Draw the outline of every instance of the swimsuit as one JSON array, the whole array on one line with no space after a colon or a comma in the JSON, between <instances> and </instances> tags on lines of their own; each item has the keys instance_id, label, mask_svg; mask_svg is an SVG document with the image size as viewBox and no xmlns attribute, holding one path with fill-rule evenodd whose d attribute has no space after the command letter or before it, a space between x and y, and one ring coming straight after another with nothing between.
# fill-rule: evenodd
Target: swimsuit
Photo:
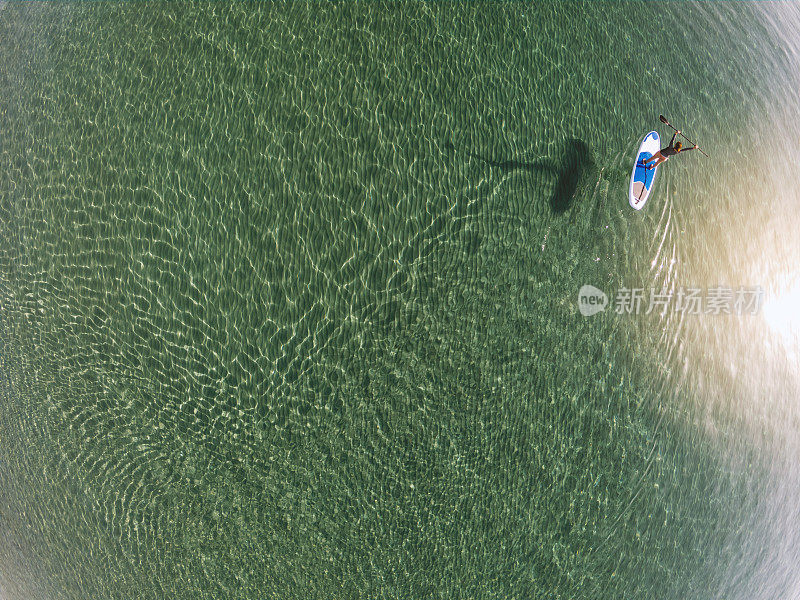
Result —
<instances>
[{"instance_id":1,"label":"swimsuit","mask_svg":"<svg viewBox=\"0 0 800 600\"><path fill-rule=\"evenodd\" d=\"M676 154L680 151L675 149L673 145L674 141L677 136L677 132L673 136L669 146L665 148L660 150L661 155L667 158Z\"/></svg>"}]
</instances>

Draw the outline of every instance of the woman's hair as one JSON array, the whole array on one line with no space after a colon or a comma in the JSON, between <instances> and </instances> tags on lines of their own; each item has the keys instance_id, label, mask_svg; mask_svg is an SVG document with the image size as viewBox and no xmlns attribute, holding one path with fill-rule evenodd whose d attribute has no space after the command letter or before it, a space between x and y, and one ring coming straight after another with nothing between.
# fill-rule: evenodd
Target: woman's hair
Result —
<instances>
[{"instance_id":1,"label":"woman's hair","mask_svg":"<svg viewBox=\"0 0 800 600\"><path fill-rule=\"evenodd\" d=\"M682 147L682 143L680 141L675 144L675 149L679 151L680 151Z\"/></svg>"}]
</instances>

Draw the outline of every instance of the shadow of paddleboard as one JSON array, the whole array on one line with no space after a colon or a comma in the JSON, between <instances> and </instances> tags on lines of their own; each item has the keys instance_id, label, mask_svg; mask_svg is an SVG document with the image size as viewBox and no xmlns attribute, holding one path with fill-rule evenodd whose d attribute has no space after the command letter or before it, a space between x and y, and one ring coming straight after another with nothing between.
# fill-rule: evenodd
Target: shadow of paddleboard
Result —
<instances>
[{"instance_id":1,"label":"shadow of paddleboard","mask_svg":"<svg viewBox=\"0 0 800 600\"><path fill-rule=\"evenodd\" d=\"M583 140L572 138L566 142L562 155L558 160L542 159L532 161L512 160L499 160L468 151L464 151L466 155L481 161L492 167L507 172L519 170L535 173L545 173L553 176L557 179L549 201L549 206L554 213L559 214L566 212L570 207L578 194L580 185L595 176L597 168L592 153L588 146ZM445 143L447 148L457 151L454 145L450 143Z\"/></svg>"}]
</instances>

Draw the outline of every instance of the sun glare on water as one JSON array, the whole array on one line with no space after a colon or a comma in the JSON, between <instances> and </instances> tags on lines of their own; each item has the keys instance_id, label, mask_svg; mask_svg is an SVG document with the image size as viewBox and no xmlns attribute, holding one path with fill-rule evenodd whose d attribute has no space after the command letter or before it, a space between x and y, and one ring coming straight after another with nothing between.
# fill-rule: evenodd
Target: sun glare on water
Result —
<instances>
[{"instance_id":1,"label":"sun glare on water","mask_svg":"<svg viewBox=\"0 0 800 600\"><path fill-rule=\"evenodd\" d=\"M785 291L771 294L767 291L762 309L763 316L772 333L784 347L788 358L797 359L800 352L800 282L794 281Z\"/></svg>"}]
</instances>

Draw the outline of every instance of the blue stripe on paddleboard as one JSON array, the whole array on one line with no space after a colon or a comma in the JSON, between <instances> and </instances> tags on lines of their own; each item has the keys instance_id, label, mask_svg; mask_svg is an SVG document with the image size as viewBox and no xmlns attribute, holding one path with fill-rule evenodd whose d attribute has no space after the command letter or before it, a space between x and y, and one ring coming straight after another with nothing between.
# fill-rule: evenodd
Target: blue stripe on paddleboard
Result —
<instances>
[{"instance_id":1,"label":"blue stripe on paddleboard","mask_svg":"<svg viewBox=\"0 0 800 600\"><path fill-rule=\"evenodd\" d=\"M653 153L647 152L643 152L637 156L636 168L634 175L634 181L643 183L648 191L652 183L655 169L648 170L641 166L640 165L641 161L651 157Z\"/></svg>"}]
</instances>

